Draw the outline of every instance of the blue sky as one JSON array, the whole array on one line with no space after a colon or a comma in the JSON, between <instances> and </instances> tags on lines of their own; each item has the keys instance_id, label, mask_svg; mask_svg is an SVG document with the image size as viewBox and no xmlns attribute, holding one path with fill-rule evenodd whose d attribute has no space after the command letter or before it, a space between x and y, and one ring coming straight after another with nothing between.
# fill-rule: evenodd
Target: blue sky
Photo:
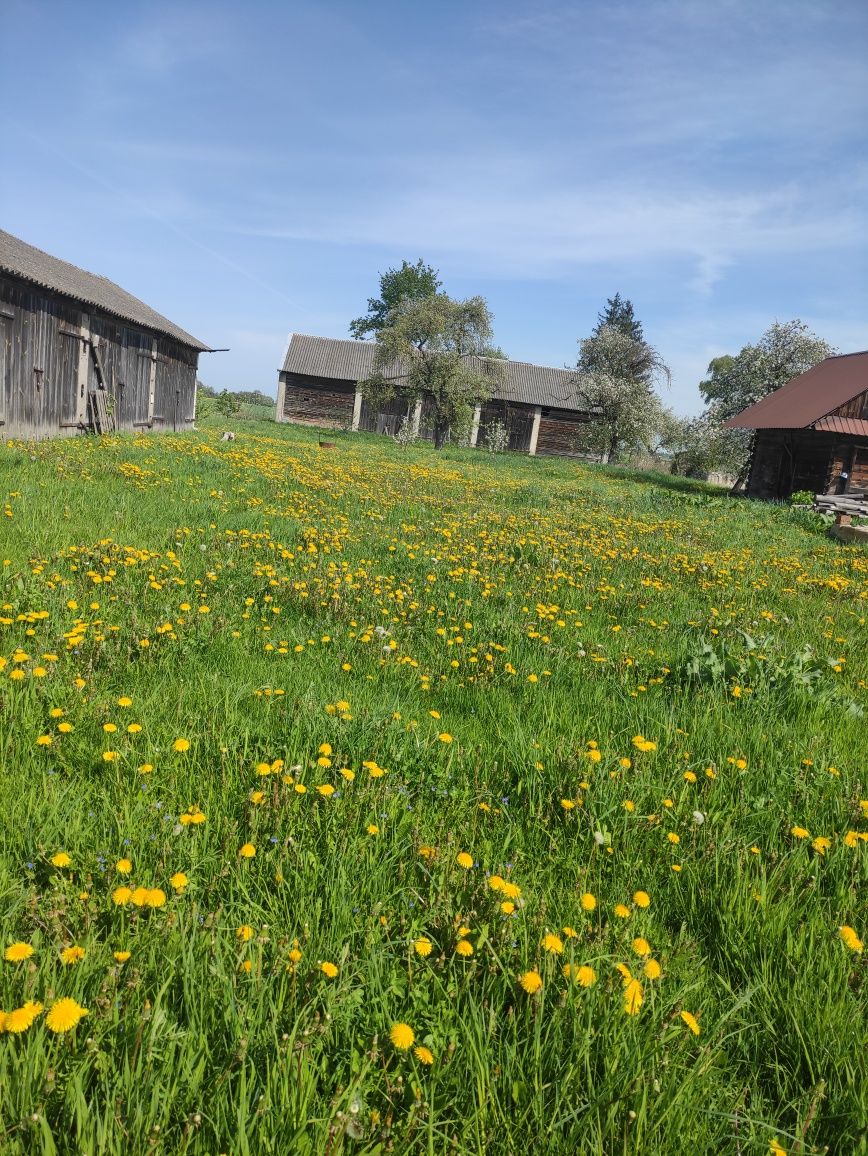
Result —
<instances>
[{"instance_id":1,"label":"blue sky","mask_svg":"<svg viewBox=\"0 0 868 1156\"><path fill-rule=\"evenodd\" d=\"M436 266L452 296L485 295L495 316L496 338L511 357L554 365L572 364L604 301L617 291L631 299L647 336L674 369L669 402L681 413L699 408L696 386L710 358L756 340L772 321L800 317L844 352L868 348L868 10L864 0L646 0L642 2L391 2L245 3L80 3L3 0L0 77L4 127L0 188L0 226L43 249L112 278L203 340L232 352L203 356L200 376L217 388L260 388L272 394L289 331L341 337L377 289L378 271L419 256Z\"/></svg>"}]
</instances>

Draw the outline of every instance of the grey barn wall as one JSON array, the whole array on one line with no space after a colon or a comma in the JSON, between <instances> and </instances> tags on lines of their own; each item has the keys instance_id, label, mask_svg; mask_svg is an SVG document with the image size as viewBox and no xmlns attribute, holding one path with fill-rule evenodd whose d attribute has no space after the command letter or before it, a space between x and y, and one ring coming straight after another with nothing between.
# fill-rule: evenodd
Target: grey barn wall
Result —
<instances>
[{"instance_id":1,"label":"grey barn wall","mask_svg":"<svg viewBox=\"0 0 868 1156\"><path fill-rule=\"evenodd\" d=\"M87 323L87 333L99 341L97 345L118 430L179 430L191 428L194 420L198 351L162 334L119 319L97 309L5 273L0 275L0 437L40 438L78 435L88 420L86 392L99 384L91 348L80 337L83 322ZM149 409L151 383L154 391L152 413Z\"/></svg>"}]
</instances>

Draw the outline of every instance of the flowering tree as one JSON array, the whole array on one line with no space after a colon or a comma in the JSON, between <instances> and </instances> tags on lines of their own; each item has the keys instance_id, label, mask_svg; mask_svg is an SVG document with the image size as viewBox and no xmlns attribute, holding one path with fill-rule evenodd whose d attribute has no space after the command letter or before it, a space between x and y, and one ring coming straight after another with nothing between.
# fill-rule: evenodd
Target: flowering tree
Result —
<instances>
[{"instance_id":1,"label":"flowering tree","mask_svg":"<svg viewBox=\"0 0 868 1156\"><path fill-rule=\"evenodd\" d=\"M390 314L389 323L377 332L373 371L370 377L358 383L363 395L378 405L398 397L414 402L423 396L430 401L435 448L441 448L450 432L456 433L470 424L474 407L489 398L499 373L499 359L486 356L492 337L492 317L484 299L477 296L461 302L439 293L425 298L401 301Z\"/></svg>"},{"instance_id":2,"label":"flowering tree","mask_svg":"<svg viewBox=\"0 0 868 1156\"><path fill-rule=\"evenodd\" d=\"M600 433L602 454L610 460L621 447L630 448L646 446L659 421L662 404L653 386L656 381L663 380L668 384L669 370L658 353L646 341L636 339L613 325L603 325L595 334L581 342L577 366L576 389L583 404L595 417L592 424Z\"/></svg>"}]
</instances>

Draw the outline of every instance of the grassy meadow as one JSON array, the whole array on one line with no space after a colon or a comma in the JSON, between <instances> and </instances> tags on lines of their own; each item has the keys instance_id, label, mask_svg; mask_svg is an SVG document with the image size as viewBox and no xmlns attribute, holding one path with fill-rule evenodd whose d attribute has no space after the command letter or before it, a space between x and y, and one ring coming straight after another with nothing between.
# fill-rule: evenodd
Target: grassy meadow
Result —
<instances>
[{"instance_id":1,"label":"grassy meadow","mask_svg":"<svg viewBox=\"0 0 868 1156\"><path fill-rule=\"evenodd\" d=\"M831 542L809 514L730 499L699 484L559 461L394 445L384 438L335 434L336 450L319 449L316 431L249 421L225 444L216 427L178 436L89 439L0 447L0 1009L0 1153L150 1154L527 1153L854 1153L868 1150L868 976L862 942L868 938L868 551Z\"/></svg>"}]
</instances>

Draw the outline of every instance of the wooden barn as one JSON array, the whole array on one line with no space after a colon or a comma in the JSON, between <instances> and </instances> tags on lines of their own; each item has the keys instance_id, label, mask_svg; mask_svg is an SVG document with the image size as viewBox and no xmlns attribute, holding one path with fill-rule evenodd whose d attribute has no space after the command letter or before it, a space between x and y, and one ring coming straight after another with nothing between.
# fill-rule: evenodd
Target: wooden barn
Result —
<instances>
[{"instance_id":1,"label":"wooden barn","mask_svg":"<svg viewBox=\"0 0 868 1156\"><path fill-rule=\"evenodd\" d=\"M806 490L815 493L863 493L868 491L868 351L828 358L728 421L728 427L756 430L746 487L746 495L762 498L784 498L797 491Z\"/></svg>"},{"instance_id":2,"label":"wooden barn","mask_svg":"<svg viewBox=\"0 0 868 1156\"><path fill-rule=\"evenodd\" d=\"M0 230L0 437L40 438L74 435L83 431L140 430L183 430L194 423L198 355L210 348L107 279L66 263Z\"/></svg>"},{"instance_id":3,"label":"wooden barn","mask_svg":"<svg viewBox=\"0 0 868 1156\"><path fill-rule=\"evenodd\" d=\"M430 406L424 397L413 403L397 398L384 408L374 409L362 396L357 383L372 374L375 342L322 338L292 333L279 377L276 416L279 421L395 435L404 420L412 421L420 437L433 438L433 432L427 418ZM483 445L489 424L498 419L506 426L509 436L509 449L534 455L580 456L578 446L581 427L591 419L576 395L575 376L572 371L507 360L500 363L502 374L491 400L476 408L471 436L471 445Z\"/></svg>"}]
</instances>

